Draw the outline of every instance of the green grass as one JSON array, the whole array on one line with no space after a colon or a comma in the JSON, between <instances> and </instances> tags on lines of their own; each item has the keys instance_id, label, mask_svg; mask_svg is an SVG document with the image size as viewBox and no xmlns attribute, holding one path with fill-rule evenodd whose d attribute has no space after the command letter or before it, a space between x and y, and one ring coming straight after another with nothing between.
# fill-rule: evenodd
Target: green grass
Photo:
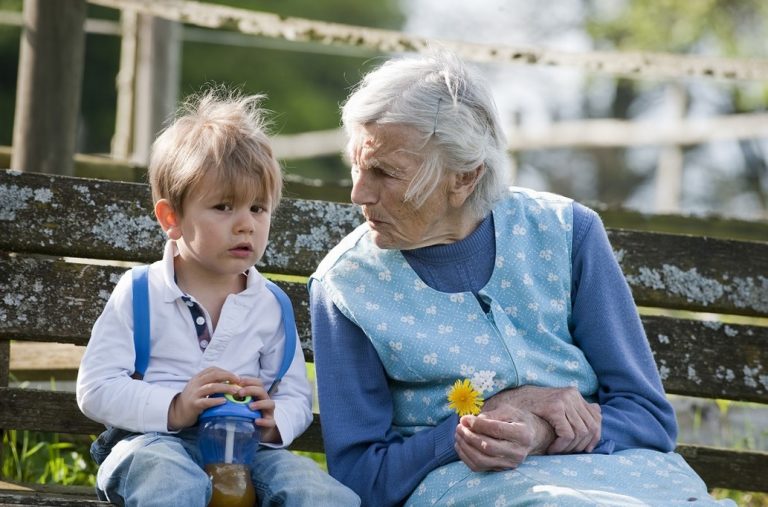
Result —
<instances>
[{"instance_id":1,"label":"green grass","mask_svg":"<svg viewBox=\"0 0 768 507\"><path fill-rule=\"evenodd\" d=\"M61 441L58 434L11 430L3 432L2 455L2 474L4 478L27 483L72 485L94 485L97 466L90 458L87 445Z\"/></svg>"}]
</instances>

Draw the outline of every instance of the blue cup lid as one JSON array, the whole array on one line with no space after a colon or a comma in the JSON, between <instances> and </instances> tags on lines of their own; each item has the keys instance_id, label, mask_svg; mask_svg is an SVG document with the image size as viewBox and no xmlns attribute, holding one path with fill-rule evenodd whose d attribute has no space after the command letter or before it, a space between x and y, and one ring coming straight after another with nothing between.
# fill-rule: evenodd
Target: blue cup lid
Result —
<instances>
[{"instance_id":1,"label":"blue cup lid","mask_svg":"<svg viewBox=\"0 0 768 507\"><path fill-rule=\"evenodd\" d=\"M231 395L224 395L220 393L212 396L215 397L222 397L226 398L226 403L207 409L200 415L199 420L202 421L216 417L235 417L250 420L254 420L261 417L260 411L256 410L251 410L248 405L253 399L249 396L243 399L237 398Z\"/></svg>"}]
</instances>

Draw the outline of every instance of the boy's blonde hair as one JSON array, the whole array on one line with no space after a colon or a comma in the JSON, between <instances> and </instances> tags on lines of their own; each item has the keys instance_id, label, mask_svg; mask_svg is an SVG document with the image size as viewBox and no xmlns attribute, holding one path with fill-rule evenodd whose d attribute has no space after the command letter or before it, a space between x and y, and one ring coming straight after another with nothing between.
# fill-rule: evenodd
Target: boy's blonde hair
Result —
<instances>
[{"instance_id":1,"label":"boy's blonde hair","mask_svg":"<svg viewBox=\"0 0 768 507\"><path fill-rule=\"evenodd\" d=\"M266 130L265 111L259 107L263 95L245 95L218 87L194 95L186 99L173 121L160 135L153 144L148 173L154 203L166 198L177 213L182 213L184 199L192 189L197 189L205 176L214 173L217 187L223 189L226 197L237 203L256 199L271 212L278 206L282 191L282 172L273 152Z\"/></svg>"}]
</instances>

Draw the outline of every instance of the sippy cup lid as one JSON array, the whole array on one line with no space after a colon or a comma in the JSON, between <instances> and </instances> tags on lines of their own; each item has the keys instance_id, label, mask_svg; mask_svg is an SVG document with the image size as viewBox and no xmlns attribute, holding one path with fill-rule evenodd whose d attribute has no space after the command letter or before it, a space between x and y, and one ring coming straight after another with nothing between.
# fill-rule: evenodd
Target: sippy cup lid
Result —
<instances>
[{"instance_id":1,"label":"sippy cup lid","mask_svg":"<svg viewBox=\"0 0 768 507\"><path fill-rule=\"evenodd\" d=\"M254 420L261 417L260 411L256 410L251 410L248 405L253 399L249 396L241 399L228 394L217 393L211 397L222 397L226 398L226 403L207 409L200 415L199 420L202 421L216 417L235 417L250 420Z\"/></svg>"}]
</instances>

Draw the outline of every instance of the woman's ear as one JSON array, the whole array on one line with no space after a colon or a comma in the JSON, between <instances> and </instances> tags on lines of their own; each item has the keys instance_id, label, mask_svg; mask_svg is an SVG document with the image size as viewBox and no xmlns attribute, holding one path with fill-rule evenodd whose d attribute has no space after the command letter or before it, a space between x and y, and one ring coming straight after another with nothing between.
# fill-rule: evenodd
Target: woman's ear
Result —
<instances>
[{"instance_id":1,"label":"woman's ear","mask_svg":"<svg viewBox=\"0 0 768 507\"><path fill-rule=\"evenodd\" d=\"M177 240L181 238L181 230L178 223L178 215L167 199L160 199L155 204L154 209L155 215L161 227L166 233L170 239Z\"/></svg>"},{"instance_id":2,"label":"woman's ear","mask_svg":"<svg viewBox=\"0 0 768 507\"><path fill-rule=\"evenodd\" d=\"M474 169L470 171L462 173L455 173L453 182L449 198L451 203L457 207L462 206L475 189L481 177L485 171L484 165L480 164Z\"/></svg>"}]
</instances>

